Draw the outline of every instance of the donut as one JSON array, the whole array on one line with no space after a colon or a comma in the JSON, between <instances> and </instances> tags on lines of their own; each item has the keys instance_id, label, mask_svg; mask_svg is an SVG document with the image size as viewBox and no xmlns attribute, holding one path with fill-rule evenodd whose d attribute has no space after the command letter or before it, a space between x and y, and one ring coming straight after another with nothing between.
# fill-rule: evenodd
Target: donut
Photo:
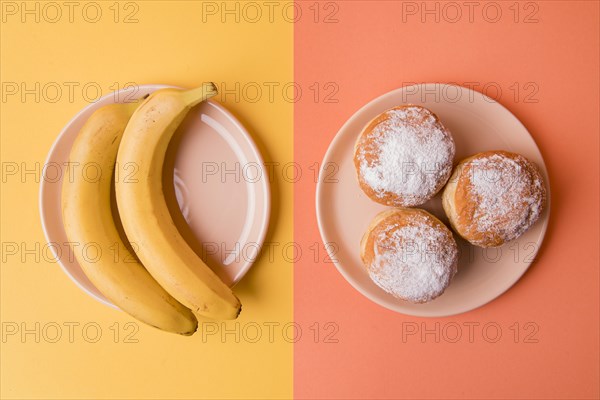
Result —
<instances>
[{"instance_id":1,"label":"donut","mask_svg":"<svg viewBox=\"0 0 600 400\"><path fill-rule=\"evenodd\" d=\"M455 145L451 134L441 123L436 115L424 107L413 105L406 105L392 108L377 116L364 127L357 140L354 149L354 163L360 187L369 198L381 204L397 207L408 207L420 205L432 198L446 183L451 174L455 152Z\"/></svg>"},{"instance_id":2,"label":"donut","mask_svg":"<svg viewBox=\"0 0 600 400\"><path fill-rule=\"evenodd\" d=\"M458 256L457 245L450 230L434 216L421 209L398 208L385 211L377 215L371 223L361 241L361 258L371 280L384 291L399 299L414 303L426 303L438 297L446 290L457 270Z\"/></svg>"},{"instance_id":3,"label":"donut","mask_svg":"<svg viewBox=\"0 0 600 400\"><path fill-rule=\"evenodd\" d=\"M451 178L442 195L443 208L452 226L457 233L471 244L482 247L498 247L519 237L531 227L539 218L546 202L546 189L541 175L535 164L521 155L504 151L487 151L472 156L460 162L455 169Z\"/></svg>"}]
</instances>

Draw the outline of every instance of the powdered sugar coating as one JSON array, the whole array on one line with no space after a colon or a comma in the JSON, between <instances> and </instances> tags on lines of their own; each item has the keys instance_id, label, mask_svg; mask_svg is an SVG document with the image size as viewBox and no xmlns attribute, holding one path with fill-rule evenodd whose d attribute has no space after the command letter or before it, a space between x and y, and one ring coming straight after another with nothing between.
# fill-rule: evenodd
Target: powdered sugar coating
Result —
<instances>
[{"instance_id":1,"label":"powdered sugar coating","mask_svg":"<svg viewBox=\"0 0 600 400\"><path fill-rule=\"evenodd\" d=\"M544 207L546 194L541 175L535 166L525 158L517 154L499 151L495 152L481 153L465 164L459 181L461 191L459 192L466 200L469 207L462 207L463 212L458 222L466 226L465 232L469 240L475 244L487 246L499 245L518 238L538 220Z\"/></svg>"},{"instance_id":2,"label":"powdered sugar coating","mask_svg":"<svg viewBox=\"0 0 600 400\"><path fill-rule=\"evenodd\" d=\"M401 221L395 221L393 216L380 223L379 228L374 230L373 251L373 257L371 263L367 267L371 279L382 289L396 297L416 303L421 303L429 301L441 295L449 284L457 269L458 250L450 232L445 226L423 211L419 210Z\"/></svg>"},{"instance_id":3,"label":"powdered sugar coating","mask_svg":"<svg viewBox=\"0 0 600 400\"><path fill-rule=\"evenodd\" d=\"M365 130L357 143L355 155L355 162L361 185L366 192L373 195L378 202L393 206L414 206L422 204L435 195L447 181L451 173L455 147L452 137L432 112L420 106L404 106L388 110L373 121Z\"/></svg>"}]
</instances>

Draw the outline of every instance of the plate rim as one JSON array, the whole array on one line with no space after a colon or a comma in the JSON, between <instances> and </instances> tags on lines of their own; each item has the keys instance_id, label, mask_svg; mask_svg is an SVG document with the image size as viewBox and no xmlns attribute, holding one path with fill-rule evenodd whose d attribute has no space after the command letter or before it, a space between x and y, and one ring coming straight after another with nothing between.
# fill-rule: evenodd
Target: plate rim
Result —
<instances>
[{"instance_id":1,"label":"plate rim","mask_svg":"<svg viewBox=\"0 0 600 400\"><path fill-rule=\"evenodd\" d=\"M533 144L540 155L542 171L545 181L547 191L546 208L546 219L537 223L542 223L540 235L540 245L536 249L531 261L515 279L500 292L475 307L467 306L460 308L456 311L448 313L414 312L407 312L394 307L388 303L380 301L377 297L371 295L369 291L363 289L359 282L352 278L339 261L335 259L335 254L331 254L329 246L324 246L329 257L338 271L343 277L355 290L375 304L400 314L418 317L431 318L440 318L464 314L482 307L497 299L513 287L537 260L537 256L544 242L550 220L551 204L551 190L548 170L542 153L530 132L520 120L506 107L498 101L474 89L450 83L436 82L428 82L426 83L418 83L400 87L382 94L370 100L353 113L339 129L329 144L322 160L315 192L315 209L319 234L324 245L328 242L325 232L322 207L323 175L326 171L323 167L331 155L338 142L342 140L342 133L371 106L387 97L394 97L410 88L417 87L426 87L432 85L452 86L482 96L484 100L497 107L514 119L527 133Z\"/></svg>"},{"instance_id":2,"label":"plate rim","mask_svg":"<svg viewBox=\"0 0 600 400\"><path fill-rule=\"evenodd\" d=\"M254 259L247 260L239 270L237 279L233 281L230 287L235 287L243 278L258 259L268 232L271 218L272 207L271 190L264 159L256 143L244 125L225 107L221 104L212 100L206 100L210 105L216 108L226 116L229 120L242 134L259 164L263 174L261 189L265 195L264 206L264 217L260 223L260 232L257 237L257 243L259 247L259 251ZM94 102L88 104L79 110L63 127L52 143L44 160L43 169L49 164L59 144L71 126L87 111L97 106L101 101L119 94L142 90L150 90L154 91L165 88L186 89L179 86L163 84L140 84L121 88L102 96ZM94 299L112 308L120 309L102 295L101 297L87 289L69 270L63 263L53 246L49 246L52 254L62 270L77 287ZM43 234L47 244L52 243L49 233L45 215L49 212L44 201L48 185L42 173L38 195L38 207ZM96 288L100 294L102 292Z\"/></svg>"}]
</instances>

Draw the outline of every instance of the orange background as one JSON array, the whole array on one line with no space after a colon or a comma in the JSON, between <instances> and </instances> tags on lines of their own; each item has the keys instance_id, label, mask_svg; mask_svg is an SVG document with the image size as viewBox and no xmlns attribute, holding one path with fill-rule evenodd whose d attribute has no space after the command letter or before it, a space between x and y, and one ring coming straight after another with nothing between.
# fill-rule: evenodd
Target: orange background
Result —
<instances>
[{"instance_id":1,"label":"orange background","mask_svg":"<svg viewBox=\"0 0 600 400\"><path fill-rule=\"evenodd\" d=\"M322 1L318 18L307 2L300 2L304 13L295 26L295 80L305 92L295 107L295 160L307 171L295 187L295 239L305 250L302 259L296 263L294 281L295 320L306 332L294 349L294 397L300 398L599 398L599 260L598 249L599 47L599 2L558 1L518 3L519 14L515 17L515 2L500 2L502 15L497 23L488 22L482 13L483 3L477 2L471 19L463 5L461 18L453 24L456 14L442 2L427 2L428 9L439 9L439 23L435 14L423 14L423 2L365 1L336 2L337 9ZM369 301L349 285L331 264L315 261L309 248L320 241L315 215L315 183L309 167L320 160L337 131L352 114L374 97L412 82L478 82L479 91L485 84L500 85L502 93L487 92L507 107L525 124L541 149L550 175L552 202L549 230L535 263L513 288L488 305L461 315L436 319L425 319L393 313ZM436 323L462 325L463 337L456 344L430 334L422 340L418 334L401 339L408 322L434 330ZM324 103L325 90L317 97L308 88L317 81L321 88L329 81L338 85L337 103ZM500 325L503 337L495 344L484 339L480 327L489 322ZM340 328L334 337L339 343L324 343L324 323L333 322ZM471 344L465 323L480 323ZM313 330L307 328L318 321L321 337L315 339ZM538 331L529 337L538 343L526 343L525 337L537 325ZM333 12L338 22L324 23L325 16ZM518 323L520 335L515 344L513 324ZM494 10L488 9L487 19L494 19ZM521 91L515 95L515 82Z\"/></svg>"}]
</instances>

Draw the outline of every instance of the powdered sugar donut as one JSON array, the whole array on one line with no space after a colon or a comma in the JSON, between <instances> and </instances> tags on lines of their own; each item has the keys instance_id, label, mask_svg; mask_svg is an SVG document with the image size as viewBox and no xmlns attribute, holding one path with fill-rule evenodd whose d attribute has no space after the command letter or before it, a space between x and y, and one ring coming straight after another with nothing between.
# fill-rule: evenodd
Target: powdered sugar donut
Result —
<instances>
[{"instance_id":1,"label":"powdered sugar donut","mask_svg":"<svg viewBox=\"0 0 600 400\"><path fill-rule=\"evenodd\" d=\"M390 209L377 215L370 225L361 242L361 258L373 282L387 292L398 298L415 303L423 303L433 300L442 294L450 283L457 270L458 256L458 248L450 230L434 216L422 209Z\"/></svg>"},{"instance_id":2,"label":"powdered sugar donut","mask_svg":"<svg viewBox=\"0 0 600 400\"><path fill-rule=\"evenodd\" d=\"M355 145L354 162L360 187L373 200L384 205L408 207L422 204L433 197L446 183L451 173L455 150L454 142L450 133L441 123L435 114L422 106L408 105L393 108L381 114L374 119L363 129Z\"/></svg>"},{"instance_id":3,"label":"powdered sugar donut","mask_svg":"<svg viewBox=\"0 0 600 400\"><path fill-rule=\"evenodd\" d=\"M495 247L517 238L530 228L539 218L546 202L546 191L541 174L534 164L521 155L504 151L489 151L474 155L460 162L456 168L442 196L444 209L455 231L472 244L483 247Z\"/></svg>"}]
</instances>

